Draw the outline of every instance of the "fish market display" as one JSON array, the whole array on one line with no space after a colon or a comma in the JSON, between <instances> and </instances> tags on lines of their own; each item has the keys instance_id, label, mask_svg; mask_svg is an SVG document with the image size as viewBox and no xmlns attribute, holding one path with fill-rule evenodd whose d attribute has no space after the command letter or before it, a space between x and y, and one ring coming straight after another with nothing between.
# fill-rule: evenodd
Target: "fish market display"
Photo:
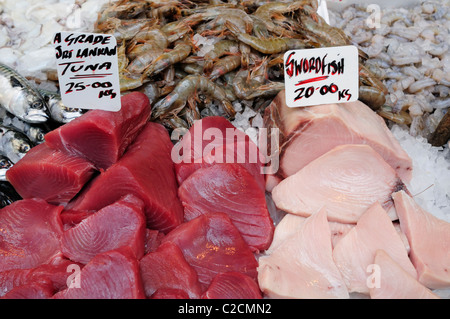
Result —
<instances>
[{"instance_id":1,"label":"fish market display","mask_svg":"<svg viewBox=\"0 0 450 319\"><path fill-rule=\"evenodd\" d=\"M128 194L133 194L144 202L147 226L152 229L168 232L183 222L183 208L177 195L177 184L172 160L170 155L172 146L167 130L161 125L156 123L147 123L141 132L129 147L124 155L116 163L89 182L83 190L66 208L77 211L90 211L94 212L118 200Z\"/></svg>"},{"instance_id":2,"label":"fish market display","mask_svg":"<svg viewBox=\"0 0 450 319\"><path fill-rule=\"evenodd\" d=\"M383 250L377 250L374 260L374 263L380 267L380 275L381 273L380 281L384 283L378 287L374 285L374 286L370 288L370 297L373 299L438 299L439 297L417 281L415 277L408 273L397 263Z\"/></svg>"},{"instance_id":3,"label":"fish market display","mask_svg":"<svg viewBox=\"0 0 450 319\"><path fill-rule=\"evenodd\" d=\"M412 178L412 164L411 159L391 133L382 119L369 108L359 101L342 104L329 104L300 108L289 108L285 101L285 91L281 91L266 110L264 118L267 128L280 128L280 168L276 175L279 180L294 174L313 160L339 145L350 144L368 144L383 157L396 171L400 178L407 184Z\"/></svg>"},{"instance_id":4,"label":"fish market display","mask_svg":"<svg viewBox=\"0 0 450 319\"><path fill-rule=\"evenodd\" d=\"M64 255L76 262L86 264L98 254L122 247L129 247L133 252L137 258L142 258L144 254L145 219L143 210L144 206L142 201L132 195L128 195L116 202L103 208L96 213L88 217L72 228L64 232L61 243L61 250Z\"/></svg>"},{"instance_id":5,"label":"fish market display","mask_svg":"<svg viewBox=\"0 0 450 319\"><path fill-rule=\"evenodd\" d=\"M258 281L261 289L265 295L275 298L349 298L347 288L340 272L333 260L331 242L331 233L328 225L326 209L321 209L310 217L290 236L280 243L269 255L265 255L259 258L258 275Z\"/></svg>"},{"instance_id":6,"label":"fish market display","mask_svg":"<svg viewBox=\"0 0 450 319\"><path fill-rule=\"evenodd\" d=\"M437 288L448 287L450 282L450 277L448 267L450 260L449 249L450 223L444 221L435 217L424 210L407 194L403 190L393 194L394 201L397 213L399 217L401 229L406 234L411 248L410 257L418 273L418 280L423 284L431 288Z\"/></svg>"},{"instance_id":7,"label":"fish market display","mask_svg":"<svg viewBox=\"0 0 450 319\"><path fill-rule=\"evenodd\" d=\"M142 281L139 272L139 265L132 251L125 247L121 249L112 250L97 255L81 270L80 277L81 279L78 286L76 283L67 288L56 293L52 298L59 299L144 299L145 297Z\"/></svg>"},{"instance_id":8,"label":"fish market display","mask_svg":"<svg viewBox=\"0 0 450 319\"><path fill-rule=\"evenodd\" d=\"M173 289L186 294L189 299L196 299L200 298L202 291L198 278L197 272L192 267L185 259L182 252L178 246L171 242L168 242L160 245L156 250L145 255L140 261L140 269L146 296L153 299L155 294L161 293L162 290Z\"/></svg>"},{"instance_id":9,"label":"fish market display","mask_svg":"<svg viewBox=\"0 0 450 319\"><path fill-rule=\"evenodd\" d=\"M29 299L207 299L316 298L448 298L449 235L450 167L448 160L448 31L437 30L437 26L448 26L448 0L440 7L430 0L413 8L381 12L380 27L371 28L365 7L354 5L339 13L331 12L331 25L320 15L319 0L281 1L205 1L107 0L55 1L5 0L0 11L0 147L5 181L0 182L0 298ZM51 44L54 32L63 30L113 34L117 40L122 101L120 112L72 109L63 105L55 71L54 50ZM359 102L288 108L285 103L283 54L288 50L350 45L357 45L359 56ZM273 162L279 159L279 170L265 172ZM268 143L279 133L281 143Z\"/></svg>"},{"instance_id":10,"label":"fish market display","mask_svg":"<svg viewBox=\"0 0 450 319\"><path fill-rule=\"evenodd\" d=\"M273 200L277 207L284 211L302 216L309 216L315 212L323 206L327 207L330 220L346 223L356 223L364 212L374 203L378 202L387 210L394 221L396 212L392 212L394 204L391 198L391 194L405 187L393 169L369 145L347 144L338 146L310 163L301 170L280 182L272 191Z\"/></svg>"},{"instance_id":11,"label":"fish market display","mask_svg":"<svg viewBox=\"0 0 450 319\"><path fill-rule=\"evenodd\" d=\"M391 124L396 123L406 128L412 136L421 136L427 138L433 146L444 146L450 138L448 115L450 104L449 92L450 76L449 61L450 19L449 0L442 1L418 1L416 6L387 8L379 7L379 13L377 23L369 23L373 17L367 5L352 5L340 11L330 11L330 24L342 30L368 57L364 64L385 84L388 91L386 95L386 103L380 109L378 114L389 120Z\"/></svg>"},{"instance_id":12,"label":"fish market display","mask_svg":"<svg viewBox=\"0 0 450 319\"><path fill-rule=\"evenodd\" d=\"M23 198L40 198L45 200L50 203L57 205L62 204L67 204L93 176L95 168L91 163L83 158L75 156L50 148L46 142L31 149L24 158L6 172L7 179L20 195Z\"/></svg>"},{"instance_id":13,"label":"fish market display","mask_svg":"<svg viewBox=\"0 0 450 319\"><path fill-rule=\"evenodd\" d=\"M349 231L337 244L333 250L333 258L343 277L349 292L369 293L369 287L367 284L367 269L369 265L373 263L376 251L380 249L384 251L408 273L415 278L417 273L409 258L405 247L386 212L379 203L375 203L366 210L358 220L356 226Z\"/></svg>"},{"instance_id":14,"label":"fish market display","mask_svg":"<svg viewBox=\"0 0 450 319\"><path fill-rule=\"evenodd\" d=\"M138 134L148 120L151 112L151 107L147 97L143 94L138 92L134 92L124 96L121 101L122 105L121 110L117 112L111 112L100 110L93 110L67 124L60 127L46 134L45 139L46 143L51 147L78 156L82 156L91 162L99 169L106 169L116 162L123 154L125 150Z\"/></svg>"},{"instance_id":15,"label":"fish market display","mask_svg":"<svg viewBox=\"0 0 450 319\"><path fill-rule=\"evenodd\" d=\"M62 234L62 226L59 215L63 208L62 206L54 206L40 199L23 199L3 208L0 214L0 223L2 226L0 247L1 251L0 268L0 272L13 269L27 269L36 267L46 263L59 251L60 241Z\"/></svg>"}]
</instances>

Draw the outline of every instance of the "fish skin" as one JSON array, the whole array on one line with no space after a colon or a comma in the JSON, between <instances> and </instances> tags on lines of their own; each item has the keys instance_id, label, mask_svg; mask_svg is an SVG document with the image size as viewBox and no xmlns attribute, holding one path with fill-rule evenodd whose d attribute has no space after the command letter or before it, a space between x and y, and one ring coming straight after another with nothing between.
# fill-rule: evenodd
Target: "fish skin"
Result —
<instances>
[{"instance_id":1,"label":"fish skin","mask_svg":"<svg viewBox=\"0 0 450 319\"><path fill-rule=\"evenodd\" d=\"M10 128L0 125L0 155L6 156L11 162L15 164L26 155L33 145L31 141L22 133Z\"/></svg>"},{"instance_id":2,"label":"fish skin","mask_svg":"<svg viewBox=\"0 0 450 319\"><path fill-rule=\"evenodd\" d=\"M56 122L65 124L83 115L83 110L76 108L70 108L64 105L58 92L53 92L41 89L39 91L47 103L50 116Z\"/></svg>"},{"instance_id":3,"label":"fish skin","mask_svg":"<svg viewBox=\"0 0 450 319\"><path fill-rule=\"evenodd\" d=\"M374 285L369 288L371 299L439 299L439 297L423 285L417 281L417 279L408 273L383 250L378 250L375 255L374 264L380 266L380 279L379 286Z\"/></svg>"},{"instance_id":4,"label":"fish skin","mask_svg":"<svg viewBox=\"0 0 450 319\"><path fill-rule=\"evenodd\" d=\"M0 105L23 121L30 123L42 123L47 121L49 117L48 112L47 105L44 99L37 89L31 86L28 80L6 65L0 63Z\"/></svg>"},{"instance_id":5,"label":"fish skin","mask_svg":"<svg viewBox=\"0 0 450 319\"><path fill-rule=\"evenodd\" d=\"M16 117L5 109L0 107L0 125L16 130L27 136L32 143L36 144L40 144L44 142L45 130L38 126L39 125L34 125L30 123L25 122Z\"/></svg>"}]
</instances>

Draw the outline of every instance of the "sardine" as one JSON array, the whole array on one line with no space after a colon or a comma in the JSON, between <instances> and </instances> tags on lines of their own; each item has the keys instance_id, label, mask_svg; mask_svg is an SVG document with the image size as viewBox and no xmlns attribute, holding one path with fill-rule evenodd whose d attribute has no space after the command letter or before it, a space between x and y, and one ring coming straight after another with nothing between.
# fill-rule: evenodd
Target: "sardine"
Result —
<instances>
[{"instance_id":1,"label":"sardine","mask_svg":"<svg viewBox=\"0 0 450 319\"><path fill-rule=\"evenodd\" d=\"M2 106L8 111L23 121L31 123L42 123L47 121L49 117L47 113L47 106L44 99L36 88L32 87L28 80L6 65L0 63L0 105Z\"/></svg>"},{"instance_id":2,"label":"sardine","mask_svg":"<svg viewBox=\"0 0 450 319\"><path fill-rule=\"evenodd\" d=\"M83 113L82 109L74 108L70 108L65 106L62 101L59 93L41 89L38 90L43 97L47 104L50 116L54 121L61 123L68 123L74 119L80 117Z\"/></svg>"},{"instance_id":3,"label":"sardine","mask_svg":"<svg viewBox=\"0 0 450 319\"><path fill-rule=\"evenodd\" d=\"M16 163L25 156L27 152L31 149L32 143L25 135L15 130L4 126L0 126L0 155L3 155L10 159L12 163Z\"/></svg>"},{"instance_id":4,"label":"sardine","mask_svg":"<svg viewBox=\"0 0 450 319\"><path fill-rule=\"evenodd\" d=\"M44 138L46 131L40 127L23 121L13 115L4 109L4 108L0 108L0 124L6 127L14 129L24 134L35 144L40 144L44 142Z\"/></svg>"},{"instance_id":5,"label":"sardine","mask_svg":"<svg viewBox=\"0 0 450 319\"><path fill-rule=\"evenodd\" d=\"M0 182L4 182L7 181L6 176L6 172L14 165L11 161L10 159L9 159L5 156L0 156Z\"/></svg>"}]
</instances>

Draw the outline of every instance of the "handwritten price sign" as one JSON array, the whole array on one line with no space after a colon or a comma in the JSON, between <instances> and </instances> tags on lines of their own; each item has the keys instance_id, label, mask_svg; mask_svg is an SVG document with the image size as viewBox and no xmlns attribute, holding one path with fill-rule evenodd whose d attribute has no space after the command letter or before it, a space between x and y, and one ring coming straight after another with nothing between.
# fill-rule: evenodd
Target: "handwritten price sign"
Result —
<instances>
[{"instance_id":1,"label":"handwritten price sign","mask_svg":"<svg viewBox=\"0 0 450 319\"><path fill-rule=\"evenodd\" d=\"M119 74L118 70L117 43L115 37L111 35L87 33L65 32L60 32L55 34L53 43L55 47L57 63L57 68L61 93L61 97L64 104L69 107L87 109L100 109L110 111L119 111L121 107Z\"/></svg>"},{"instance_id":2,"label":"handwritten price sign","mask_svg":"<svg viewBox=\"0 0 450 319\"><path fill-rule=\"evenodd\" d=\"M286 104L290 107L296 107L335 103L341 103L354 101L358 99L359 81L359 68L358 51L355 46L342 46L340 47L335 47L300 50L292 50L285 53L284 58L284 65L286 96Z\"/></svg>"}]
</instances>

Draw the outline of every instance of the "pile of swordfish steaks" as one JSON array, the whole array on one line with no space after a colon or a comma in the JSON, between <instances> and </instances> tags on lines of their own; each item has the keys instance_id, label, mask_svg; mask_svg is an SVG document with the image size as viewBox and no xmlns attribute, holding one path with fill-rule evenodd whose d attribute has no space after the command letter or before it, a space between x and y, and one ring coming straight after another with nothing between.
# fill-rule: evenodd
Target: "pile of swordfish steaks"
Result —
<instances>
[{"instance_id":1,"label":"pile of swordfish steaks","mask_svg":"<svg viewBox=\"0 0 450 319\"><path fill-rule=\"evenodd\" d=\"M161 124L150 121L152 108L146 95L136 91L122 96L122 109L118 112L92 110L46 134L44 143L35 147L7 172L7 178L22 198L0 210L0 297L5 298L105 299L144 298L224 299L295 298L350 298L354 296L376 298L439 298L438 290L450 287L450 224L433 216L418 205L408 190L413 168L411 160L393 136L382 118L360 101L292 109L285 105L285 92L281 91L266 109L264 116L268 142L275 132L279 138L277 147L266 150L279 165L266 175L267 162L261 148L227 119L219 116L210 116L197 121L176 144Z\"/></svg>"}]
</instances>

